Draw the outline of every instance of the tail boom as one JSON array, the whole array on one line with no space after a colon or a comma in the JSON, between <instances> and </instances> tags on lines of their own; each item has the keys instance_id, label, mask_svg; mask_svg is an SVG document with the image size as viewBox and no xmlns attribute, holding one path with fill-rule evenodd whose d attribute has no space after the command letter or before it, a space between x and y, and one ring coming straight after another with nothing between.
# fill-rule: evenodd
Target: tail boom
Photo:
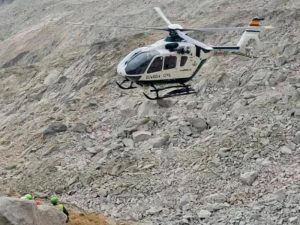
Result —
<instances>
[{"instance_id":1,"label":"tail boom","mask_svg":"<svg viewBox=\"0 0 300 225\"><path fill-rule=\"evenodd\" d=\"M259 34L262 29L262 27L260 27L260 21L264 20L262 18L254 18L250 21L249 25L243 33L239 41L236 46L213 46L213 49L215 53L215 55L222 54L222 55L227 54L236 54L246 56L248 56L247 51L247 47L252 43L250 42L254 42L255 46L255 48L259 48L260 47L260 43Z\"/></svg>"}]
</instances>

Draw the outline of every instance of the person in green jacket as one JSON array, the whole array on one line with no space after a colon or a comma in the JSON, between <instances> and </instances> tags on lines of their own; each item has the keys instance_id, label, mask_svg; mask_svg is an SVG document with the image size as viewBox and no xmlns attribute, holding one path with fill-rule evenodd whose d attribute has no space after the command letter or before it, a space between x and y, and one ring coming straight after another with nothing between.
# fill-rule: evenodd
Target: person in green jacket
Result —
<instances>
[{"instance_id":1,"label":"person in green jacket","mask_svg":"<svg viewBox=\"0 0 300 225\"><path fill-rule=\"evenodd\" d=\"M23 196L22 195L21 199L26 200L33 200L33 196L31 194L27 194Z\"/></svg>"},{"instance_id":2,"label":"person in green jacket","mask_svg":"<svg viewBox=\"0 0 300 225\"><path fill-rule=\"evenodd\" d=\"M67 220L66 222L70 221L69 220L69 213L63 204L59 204L59 200L57 196L51 196L50 201L52 204L52 205L56 206L67 216Z\"/></svg>"}]
</instances>

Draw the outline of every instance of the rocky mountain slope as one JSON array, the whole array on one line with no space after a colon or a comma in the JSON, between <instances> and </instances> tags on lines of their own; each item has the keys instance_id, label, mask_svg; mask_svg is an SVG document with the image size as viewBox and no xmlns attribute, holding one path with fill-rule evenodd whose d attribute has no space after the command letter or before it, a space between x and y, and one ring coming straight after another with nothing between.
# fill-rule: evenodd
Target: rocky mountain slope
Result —
<instances>
[{"instance_id":1,"label":"rocky mountain slope","mask_svg":"<svg viewBox=\"0 0 300 225\"><path fill-rule=\"evenodd\" d=\"M99 211L116 218L128 219L144 224L300 224L300 219L300 58L300 27L300 3L295 0L233 1L217 0L185 1L171 0L159 1L153 0L135 1L121 0L103 1L53 0L7 1L0 1L0 194L6 194L13 191L31 192L40 197L55 193L61 196L64 201L90 211ZM164 25L153 10L153 6L160 6L170 20L188 26L234 26L245 25L254 16L264 16L267 24L271 24L277 28L262 34L261 39L264 45L257 58L251 59L233 56L211 58L191 83L199 90L198 94L160 102L149 102L137 91L124 92L116 87L116 66L120 59L137 46L146 45L164 37L165 33L153 33L105 27L99 25L123 25L154 26ZM211 44L236 44L240 33L223 34L193 34L200 39ZM98 25L77 26L69 23L98 23Z\"/></svg>"}]
</instances>

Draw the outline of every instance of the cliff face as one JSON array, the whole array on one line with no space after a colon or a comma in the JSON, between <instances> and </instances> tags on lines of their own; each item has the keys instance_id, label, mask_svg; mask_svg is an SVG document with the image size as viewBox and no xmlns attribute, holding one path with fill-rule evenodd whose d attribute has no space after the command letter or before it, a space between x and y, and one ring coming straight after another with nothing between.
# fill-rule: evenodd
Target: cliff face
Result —
<instances>
[{"instance_id":1,"label":"cliff face","mask_svg":"<svg viewBox=\"0 0 300 225\"><path fill-rule=\"evenodd\" d=\"M278 224L295 223L299 222L300 144L300 94L299 25L300 17L299 2L294 0L238 1L177 1L137 1L129 0L97 1L15 0L9 5L0 0L0 193L4 194L10 191L30 192L41 195L57 193L66 201L86 209L104 212L118 218L129 219L156 224ZM143 98L139 91L122 92L115 86L117 63L128 53L136 47L146 45L164 37L166 33L148 33L135 30L117 29L114 25L143 26L165 26L152 8L159 5L172 22L188 26L243 26L254 16L265 16L265 24L272 24L276 29L262 33L261 38L264 45L257 58L251 59L234 56L211 58L191 83L200 92L196 95L176 98L166 102L150 102ZM240 33L204 34L190 34L209 44L237 44ZM69 23L96 23L100 26L77 26ZM110 29L100 25L113 25Z\"/></svg>"}]
</instances>

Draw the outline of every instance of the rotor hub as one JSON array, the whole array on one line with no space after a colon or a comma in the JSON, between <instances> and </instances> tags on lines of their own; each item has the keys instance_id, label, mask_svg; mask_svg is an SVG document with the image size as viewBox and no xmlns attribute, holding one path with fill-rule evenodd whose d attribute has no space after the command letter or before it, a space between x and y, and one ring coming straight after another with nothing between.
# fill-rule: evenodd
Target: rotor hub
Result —
<instances>
[{"instance_id":1,"label":"rotor hub","mask_svg":"<svg viewBox=\"0 0 300 225\"><path fill-rule=\"evenodd\" d=\"M167 26L169 27L168 28L171 30L179 30L184 28L180 25L178 24L171 24Z\"/></svg>"}]
</instances>

